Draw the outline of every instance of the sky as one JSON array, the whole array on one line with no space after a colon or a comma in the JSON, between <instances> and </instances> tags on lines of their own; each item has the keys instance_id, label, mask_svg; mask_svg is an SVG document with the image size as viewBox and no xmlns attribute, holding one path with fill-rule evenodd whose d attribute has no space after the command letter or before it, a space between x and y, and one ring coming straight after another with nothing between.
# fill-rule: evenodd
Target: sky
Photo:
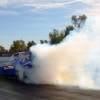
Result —
<instances>
[{"instance_id":1,"label":"sky","mask_svg":"<svg viewBox=\"0 0 100 100\"><path fill-rule=\"evenodd\" d=\"M28 41L32 41L32 40L36 42L36 44L39 44L41 39L44 40L49 40L49 33L53 31L53 29L57 29L60 31L65 29L67 25L72 25L71 19L72 15L81 15L85 14L88 18L90 17L99 16L100 14L100 0L0 0L0 45L4 46L7 49L9 49L11 45L12 45L14 40L24 40L27 45Z\"/></svg>"}]
</instances>

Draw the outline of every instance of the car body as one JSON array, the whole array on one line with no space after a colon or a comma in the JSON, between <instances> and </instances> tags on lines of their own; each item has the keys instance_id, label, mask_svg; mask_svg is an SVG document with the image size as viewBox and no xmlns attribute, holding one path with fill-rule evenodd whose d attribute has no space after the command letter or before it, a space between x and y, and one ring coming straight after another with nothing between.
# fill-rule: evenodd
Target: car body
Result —
<instances>
[{"instance_id":1,"label":"car body","mask_svg":"<svg viewBox=\"0 0 100 100\"><path fill-rule=\"evenodd\" d=\"M30 55L25 54L25 52L18 52L16 53L15 53L11 56L7 62L0 65L0 75L13 76L18 76L16 77L20 78L20 68L21 70L21 71L23 75L24 78L24 73L25 75L24 70L25 69L27 69L32 68L30 60Z\"/></svg>"}]
</instances>

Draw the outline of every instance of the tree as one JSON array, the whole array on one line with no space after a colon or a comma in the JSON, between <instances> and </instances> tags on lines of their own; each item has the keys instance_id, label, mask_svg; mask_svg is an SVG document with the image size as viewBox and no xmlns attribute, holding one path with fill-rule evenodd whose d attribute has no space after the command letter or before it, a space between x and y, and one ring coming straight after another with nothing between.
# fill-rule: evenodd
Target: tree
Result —
<instances>
[{"instance_id":1,"label":"tree","mask_svg":"<svg viewBox=\"0 0 100 100\"><path fill-rule=\"evenodd\" d=\"M87 18L87 16L83 14L84 15L79 15L79 17L78 17L75 15L74 15L71 17L72 21L73 25L74 24L76 28L79 28L83 26L81 25L83 25Z\"/></svg>"},{"instance_id":2,"label":"tree","mask_svg":"<svg viewBox=\"0 0 100 100\"><path fill-rule=\"evenodd\" d=\"M46 40L40 40L40 42L41 44L46 43L48 43L48 41Z\"/></svg>"},{"instance_id":3,"label":"tree","mask_svg":"<svg viewBox=\"0 0 100 100\"><path fill-rule=\"evenodd\" d=\"M58 30L54 29L53 32L49 33L50 43L51 44L56 44L60 43L63 39L65 35L64 31L61 31L60 34Z\"/></svg>"},{"instance_id":4,"label":"tree","mask_svg":"<svg viewBox=\"0 0 100 100\"><path fill-rule=\"evenodd\" d=\"M74 27L72 26L67 26L65 32L65 37L68 35L71 30L74 30Z\"/></svg>"},{"instance_id":5,"label":"tree","mask_svg":"<svg viewBox=\"0 0 100 100\"><path fill-rule=\"evenodd\" d=\"M43 44L44 42L44 40L40 40L40 43Z\"/></svg>"},{"instance_id":6,"label":"tree","mask_svg":"<svg viewBox=\"0 0 100 100\"><path fill-rule=\"evenodd\" d=\"M13 43L10 47L10 52L14 52L12 53L21 51L25 50L26 46L25 42L22 40L15 40L17 41L13 41Z\"/></svg>"},{"instance_id":7,"label":"tree","mask_svg":"<svg viewBox=\"0 0 100 100\"><path fill-rule=\"evenodd\" d=\"M29 49L32 45L36 45L37 44L33 41L29 41L27 44L27 48Z\"/></svg>"},{"instance_id":8,"label":"tree","mask_svg":"<svg viewBox=\"0 0 100 100\"><path fill-rule=\"evenodd\" d=\"M1 44L0 47L0 52L6 52L7 51Z\"/></svg>"},{"instance_id":9,"label":"tree","mask_svg":"<svg viewBox=\"0 0 100 100\"><path fill-rule=\"evenodd\" d=\"M48 41L46 40L44 40L44 43L48 43Z\"/></svg>"}]
</instances>

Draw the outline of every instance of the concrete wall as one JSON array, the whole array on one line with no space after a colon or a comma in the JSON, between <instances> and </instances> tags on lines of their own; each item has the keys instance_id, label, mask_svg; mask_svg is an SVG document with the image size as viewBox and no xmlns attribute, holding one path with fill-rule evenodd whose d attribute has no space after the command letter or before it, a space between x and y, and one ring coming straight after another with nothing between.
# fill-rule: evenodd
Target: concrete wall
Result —
<instances>
[{"instance_id":1,"label":"concrete wall","mask_svg":"<svg viewBox=\"0 0 100 100\"><path fill-rule=\"evenodd\" d=\"M9 61L7 60L11 57L0 57L0 62L4 62Z\"/></svg>"}]
</instances>

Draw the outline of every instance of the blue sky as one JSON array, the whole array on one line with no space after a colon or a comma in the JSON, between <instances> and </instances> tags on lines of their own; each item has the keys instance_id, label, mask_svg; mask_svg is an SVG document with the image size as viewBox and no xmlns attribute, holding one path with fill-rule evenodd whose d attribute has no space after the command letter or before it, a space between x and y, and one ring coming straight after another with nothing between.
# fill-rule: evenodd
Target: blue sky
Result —
<instances>
[{"instance_id":1,"label":"blue sky","mask_svg":"<svg viewBox=\"0 0 100 100\"><path fill-rule=\"evenodd\" d=\"M43 40L45 39L49 40L49 32L52 32L54 28L55 29L62 30L66 28L66 26L71 25L71 16L74 15L80 15L84 14L88 16L88 17L100 15L100 1L98 0L0 0L0 45L4 46L7 50L11 46L14 40L20 40L20 39L24 40L27 45L28 40L29 41L34 40L37 44L41 42L40 41L42 38Z\"/></svg>"}]
</instances>

